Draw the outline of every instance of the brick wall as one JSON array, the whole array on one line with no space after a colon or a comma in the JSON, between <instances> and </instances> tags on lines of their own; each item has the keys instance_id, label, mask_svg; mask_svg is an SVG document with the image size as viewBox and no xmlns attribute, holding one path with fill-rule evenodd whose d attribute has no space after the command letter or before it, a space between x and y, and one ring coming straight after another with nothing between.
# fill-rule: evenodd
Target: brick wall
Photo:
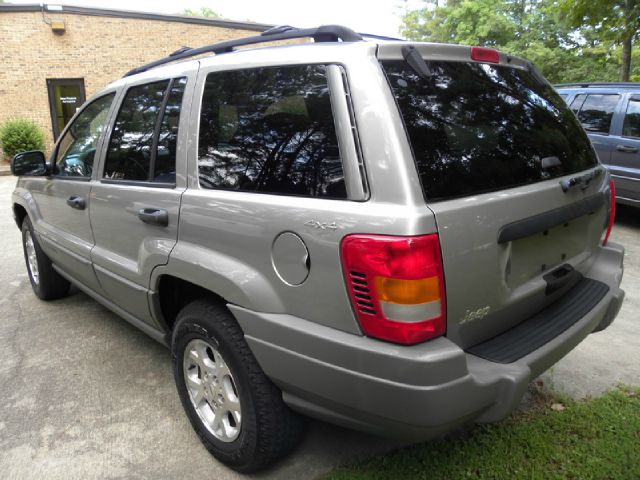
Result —
<instances>
[{"instance_id":1,"label":"brick wall","mask_svg":"<svg viewBox=\"0 0 640 480\"><path fill-rule=\"evenodd\" d=\"M62 35L54 34L40 12L2 12L0 18L0 123L13 117L27 117L39 123L46 135L47 151L51 148L53 141L46 78L83 78L87 98L134 67L164 56L182 46L199 46L235 38L256 35L255 31L204 25L142 19L103 17L54 12L47 12L45 17L65 20L66 32Z\"/></svg>"}]
</instances>

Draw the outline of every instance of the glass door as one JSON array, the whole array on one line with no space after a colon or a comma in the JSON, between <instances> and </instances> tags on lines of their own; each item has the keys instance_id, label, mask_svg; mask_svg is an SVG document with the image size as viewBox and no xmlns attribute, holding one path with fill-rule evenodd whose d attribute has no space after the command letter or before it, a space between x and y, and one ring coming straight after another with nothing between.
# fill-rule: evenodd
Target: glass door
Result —
<instances>
[{"instance_id":1,"label":"glass door","mask_svg":"<svg viewBox=\"0 0 640 480\"><path fill-rule=\"evenodd\" d=\"M47 84L51 115L54 139L57 139L61 132L80 106L85 102L85 95L84 80L80 78L78 79L47 79Z\"/></svg>"}]
</instances>

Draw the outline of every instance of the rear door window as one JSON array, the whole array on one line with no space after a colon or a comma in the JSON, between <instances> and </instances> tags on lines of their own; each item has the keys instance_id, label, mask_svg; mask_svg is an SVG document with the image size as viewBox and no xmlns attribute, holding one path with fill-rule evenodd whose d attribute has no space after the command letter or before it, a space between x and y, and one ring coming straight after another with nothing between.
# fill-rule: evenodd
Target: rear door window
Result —
<instances>
[{"instance_id":1,"label":"rear door window","mask_svg":"<svg viewBox=\"0 0 640 480\"><path fill-rule=\"evenodd\" d=\"M420 77L404 61L381 61L403 119L425 195L429 200L439 200L470 195L523 185L586 169L597 165L597 159L585 134L565 103L550 85L540 83L530 72L510 67L479 63L430 61L426 62L431 74L429 78ZM543 159L554 156L558 161L544 161L546 168L542 168Z\"/></svg>"},{"instance_id":2,"label":"rear door window","mask_svg":"<svg viewBox=\"0 0 640 480\"><path fill-rule=\"evenodd\" d=\"M183 94L187 79L181 78L134 86L128 90L118 113L109 144L103 177L109 180L117 180L168 183L175 183L175 166L178 125Z\"/></svg>"},{"instance_id":3,"label":"rear door window","mask_svg":"<svg viewBox=\"0 0 640 480\"><path fill-rule=\"evenodd\" d=\"M620 95L612 94L590 94L588 95L578 95L578 97L584 97L582 102L578 105L574 100L572 107L577 114L579 120L586 131L596 133L609 134L614 111L620 98Z\"/></svg>"},{"instance_id":4,"label":"rear door window","mask_svg":"<svg viewBox=\"0 0 640 480\"><path fill-rule=\"evenodd\" d=\"M640 138L640 96L632 96L629 100L623 123L623 136L627 137Z\"/></svg>"},{"instance_id":5,"label":"rear door window","mask_svg":"<svg viewBox=\"0 0 640 480\"><path fill-rule=\"evenodd\" d=\"M333 118L325 65L304 65L261 68L210 73L206 80L202 101L198 150L199 185L206 188L329 198L346 198L346 188Z\"/></svg>"}]
</instances>

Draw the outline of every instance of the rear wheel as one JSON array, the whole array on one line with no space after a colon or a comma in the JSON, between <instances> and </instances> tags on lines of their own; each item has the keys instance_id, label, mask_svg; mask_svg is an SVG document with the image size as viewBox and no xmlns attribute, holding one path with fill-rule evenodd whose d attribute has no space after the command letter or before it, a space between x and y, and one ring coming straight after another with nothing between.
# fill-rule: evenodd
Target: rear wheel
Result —
<instances>
[{"instance_id":1,"label":"rear wheel","mask_svg":"<svg viewBox=\"0 0 640 480\"><path fill-rule=\"evenodd\" d=\"M22 223L22 235L24 255L29 278L34 292L41 300L51 300L61 298L68 294L70 283L56 272L53 268L51 261L41 249L34 232L30 219L27 216Z\"/></svg>"},{"instance_id":2,"label":"rear wheel","mask_svg":"<svg viewBox=\"0 0 640 480\"><path fill-rule=\"evenodd\" d=\"M246 473L253 472L266 467L285 455L296 445L302 431L302 420L284 404L281 393L262 371L245 340L242 331L232 315L224 306L214 301L202 299L193 302L184 307L178 315L172 341L172 355L175 380L180 398L193 427L207 449L219 460L235 470Z\"/></svg>"}]
</instances>

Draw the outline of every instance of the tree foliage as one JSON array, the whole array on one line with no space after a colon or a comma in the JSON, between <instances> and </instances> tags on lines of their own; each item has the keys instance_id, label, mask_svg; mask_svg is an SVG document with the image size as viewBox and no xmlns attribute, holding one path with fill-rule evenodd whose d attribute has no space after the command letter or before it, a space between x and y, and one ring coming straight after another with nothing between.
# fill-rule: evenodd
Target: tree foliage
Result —
<instances>
[{"instance_id":1,"label":"tree foliage","mask_svg":"<svg viewBox=\"0 0 640 480\"><path fill-rule=\"evenodd\" d=\"M560 6L569 24L576 28L580 28L584 25L593 28L598 37L611 41L615 44L621 45L622 49L620 79L627 82L630 78L630 73L632 57L632 44L640 35L640 0L562 0Z\"/></svg>"},{"instance_id":2,"label":"tree foliage","mask_svg":"<svg viewBox=\"0 0 640 480\"><path fill-rule=\"evenodd\" d=\"M0 126L0 147L7 158L9 158L20 152L32 150L44 150L44 135L39 125L29 119L18 118L17 119L9 120Z\"/></svg>"},{"instance_id":3,"label":"tree foliage","mask_svg":"<svg viewBox=\"0 0 640 480\"><path fill-rule=\"evenodd\" d=\"M412 40L443 42L494 47L527 58L535 63L545 76L552 82L595 81L614 81L621 77L624 67L622 32L629 32L634 28L620 19L620 8L608 7L613 3L620 4L624 3L635 4L639 0L427 0L421 9L407 11L403 17L402 34ZM629 76L631 80L640 80L640 67L638 63L638 54L629 48L630 65ZM633 38L638 39L637 25ZM633 19L638 23L638 13ZM595 4L601 4L597 10Z\"/></svg>"},{"instance_id":4,"label":"tree foliage","mask_svg":"<svg viewBox=\"0 0 640 480\"><path fill-rule=\"evenodd\" d=\"M212 18L221 18L220 14L208 7L203 6L198 10L191 9L187 8L182 11L182 15L189 16L199 17Z\"/></svg>"}]
</instances>

